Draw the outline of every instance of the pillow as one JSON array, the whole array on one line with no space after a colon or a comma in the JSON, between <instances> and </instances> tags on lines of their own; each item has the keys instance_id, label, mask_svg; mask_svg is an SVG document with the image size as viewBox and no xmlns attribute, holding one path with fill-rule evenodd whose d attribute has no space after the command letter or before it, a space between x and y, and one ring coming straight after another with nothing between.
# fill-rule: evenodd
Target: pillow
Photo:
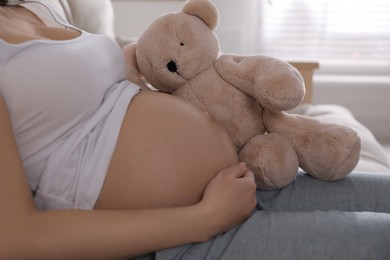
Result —
<instances>
[{"instance_id":1,"label":"pillow","mask_svg":"<svg viewBox=\"0 0 390 260\"><path fill-rule=\"evenodd\" d=\"M112 4L110 0L67 0L70 9L72 20L73 25L91 33L102 34L106 35L114 39L114 15L113 8Z\"/></svg>"},{"instance_id":2,"label":"pillow","mask_svg":"<svg viewBox=\"0 0 390 260\"><path fill-rule=\"evenodd\" d=\"M68 22L77 27L86 31L93 33L106 35L113 39L115 38L114 33L114 14L112 4L110 0L41 0L47 3L54 7Z\"/></svg>"}]
</instances>

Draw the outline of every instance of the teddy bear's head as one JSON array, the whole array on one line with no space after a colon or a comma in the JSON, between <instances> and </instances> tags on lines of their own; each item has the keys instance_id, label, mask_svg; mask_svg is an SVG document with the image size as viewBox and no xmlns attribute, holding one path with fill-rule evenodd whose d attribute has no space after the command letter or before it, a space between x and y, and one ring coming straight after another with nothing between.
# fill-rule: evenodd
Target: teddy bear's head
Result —
<instances>
[{"instance_id":1,"label":"teddy bear's head","mask_svg":"<svg viewBox=\"0 0 390 260\"><path fill-rule=\"evenodd\" d=\"M213 31L217 25L218 21L218 12L216 7L210 1L204 0L189 0L183 7L181 12L163 15L153 22L136 43L126 47L125 51L125 55L135 55L136 65L143 76L155 87L161 91L170 93L190 79L213 64L219 54L219 43L217 38Z\"/></svg>"}]
</instances>

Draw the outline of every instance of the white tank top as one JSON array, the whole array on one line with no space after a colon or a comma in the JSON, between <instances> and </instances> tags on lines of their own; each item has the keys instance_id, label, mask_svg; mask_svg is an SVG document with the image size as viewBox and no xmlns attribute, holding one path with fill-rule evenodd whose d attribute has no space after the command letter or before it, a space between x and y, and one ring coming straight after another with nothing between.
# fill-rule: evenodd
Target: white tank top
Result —
<instances>
[{"instance_id":1,"label":"white tank top","mask_svg":"<svg viewBox=\"0 0 390 260\"><path fill-rule=\"evenodd\" d=\"M138 87L124 80L126 67L121 48L107 36L96 35L80 30L80 36L69 40L33 40L18 44L10 44L0 39L0 92L8 107L16 140L31 188L36 194L35 200L40 209L58 208L92 208L100 191L117 139L128 104L133 96L139 91ZM73 27L65 22L50 6L38 1L26 0L23 6L34 11L41 19L58 26ZM91 186L87 183L96 182Z\"/></svg>"}]
</instances>

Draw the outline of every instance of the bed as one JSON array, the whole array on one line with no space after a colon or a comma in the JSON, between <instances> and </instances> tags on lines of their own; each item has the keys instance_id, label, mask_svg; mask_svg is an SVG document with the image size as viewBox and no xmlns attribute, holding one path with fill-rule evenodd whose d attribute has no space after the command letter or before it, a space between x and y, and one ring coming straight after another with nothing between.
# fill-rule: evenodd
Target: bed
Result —
<instances>
[{"instance_id":1,"label":"bed","mask_svg":"<svg viewBox=\"0 0 390 260\"><path fill-rule=\"evenodd\" d=\"M205 242L189 244L149 254L136 259L305 259L390 259L390 167L385 153L371 131L357 121L346 108L335 105L311 105L312 87L312 74L319 64L314 62L291 62L301 73L305 81L307 94L303 103L291 112L309 116L330 122L344 124L354 129L362 139L361 159L355 170L346 178L336 182L325 182L314 179L300 171L296 179L283 189L271 191L257 191L258 204L252 215L247 221L224 234L219 235ZM92 32L107 34L123 46L124 40L114 36L111 0L46 0L59 10L66 18L77 26Z\"/></svg>"}]
</instances>

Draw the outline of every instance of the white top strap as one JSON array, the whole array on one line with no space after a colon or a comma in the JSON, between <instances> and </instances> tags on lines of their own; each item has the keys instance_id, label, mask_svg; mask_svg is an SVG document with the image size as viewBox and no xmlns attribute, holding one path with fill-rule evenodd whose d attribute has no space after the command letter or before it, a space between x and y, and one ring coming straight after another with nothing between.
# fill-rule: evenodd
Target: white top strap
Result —
<instances>
[{"instance_id":1,"label":"white top strap","mask_svg":"<svg viewBox=\"0 0 390 260\"><path fill-rule=\"evenodd\" d=\"M68 23L66 19L58 13L56 9L50 5L44 2L36 0L30 0L20 1L14 0L15 3L12 3L12 5L21 5L34 13L44 22L48 23L48 25L55 26L60 26L72 28L76 28L75 27ZM43 5L45 8L41 8Z\"/></svg>"}]
</instances>

